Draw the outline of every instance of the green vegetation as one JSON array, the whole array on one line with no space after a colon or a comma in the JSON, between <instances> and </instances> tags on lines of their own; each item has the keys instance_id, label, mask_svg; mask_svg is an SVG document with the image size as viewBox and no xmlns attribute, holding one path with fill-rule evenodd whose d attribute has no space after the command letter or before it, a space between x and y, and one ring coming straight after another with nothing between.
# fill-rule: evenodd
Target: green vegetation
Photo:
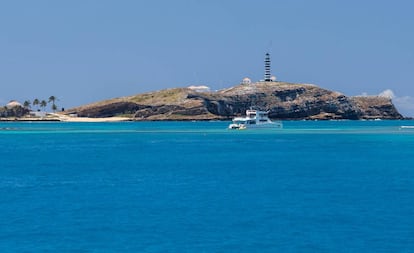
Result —
<instances>
[{"instance_id":1,"label":"green vegetation","mask_svg":"<svg viewBox=\"0 0 414 253\"><path fill-rule=\"evenodd\" d=\"M26 100L26 102L25 100L23 104L24 108L29 109L30 109L31 105L31 104L30 100Z\"/></svg>"},{"instance_id":2,"label":"green vegetation","mask_svg":"<svg viewBox=\"0 0 414 253\"><path fill-rule=\"evenodd\" d=\"M58 108L58 106L56 104L57 99L56 96L51 96L47 99L49 100L44 99L40 100L37 98L35 98L31 104L30 100L26 100L23 105L24 107L25 108L30 109L32 104L35 108L36 106L35 110L39 110L39 106L41 110L45 110L50 103L51 109L55 113Z\"/></svg>"},{"instance_id":3,"label":"green vegetation","mask_svg":"<svg viewBox=\"0 0 414 253\"><path fill-rule=\"evenodd\" d=\"M48 102L50 103L51 101L52 105L51 108L53 111L54 113L57 109L57 105L56 107L55 101L58 99L54 96L50 96Z\"/></svg>"},{"instance_id":4,"label":"green vegetation","mask_svg":"<svg viewBox=\"0 0 414 253\"><path fill-rule=\"evenodd\" d=\"M40 103L39 99L35 98L33 101L32 105L35 106L37 106L37 108Z\"/></svg>"},{"instance_id":5,"label":"green vegetation","mask_svg":"<svg viewBox=\"0 0 414 253\"><path fill-rule=\"evenodd\" d=\"M44 100L43 99L40 103L40 107L43 108L45 108L47 106L47 102Z\"/></svg>"},{"instance_id":6,"label":"green vegetation","mask_svg":"<svg viewBox=\"0 0 414 253\"><path fill-rule=\"evenodd\" d=\"M0 109L0 117L22 117L28 115L33 106L33 110L40 111L40 110L45 111L46 107L50 104L50 108L55 112L58 108L56 104L57 98L54 96L50 96L48 100L42 99L44 100L41 100L37 98L33 99L33 103L29 100L25 100L22 105L23 106L11 106L13 107L5 106L1 108Z\"/></svg>"},{"instance_id":7,"label":"green vegetation","mask_svg":"<svg viewBox=\"0 0 414 253\"><path fill-rule=\"evenodd\" d=\"M172 88L174 89L169 89L163 90L156 92L147 93L138 95L131 97L131 101L136 103L149 104L158 104L161 102L164 104L173 104L179 102L184 99L185 99L187 95L189 90L185 88Z\"/></svg>"}]
</instances>

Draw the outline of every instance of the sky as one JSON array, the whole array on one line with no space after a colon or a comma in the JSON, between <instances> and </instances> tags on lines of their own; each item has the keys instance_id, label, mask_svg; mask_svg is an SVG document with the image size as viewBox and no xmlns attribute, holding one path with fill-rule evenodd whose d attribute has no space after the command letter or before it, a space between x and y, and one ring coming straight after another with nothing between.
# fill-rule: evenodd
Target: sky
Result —
<instances>
[{"instance_id":1,"label":"sky","mask_svg":"<svg viewBox=\"0 0 414 253\"><path fill-rule=\"evenodd\" d=\"M414 14L414 1L404 0L288 0L147 0L76 0L66 1L44 0L0 0L0 105L12 100L22 101L47 98L52 95L58 98L57 106L69 108L106 99L137 94L156 90L194 85L207 85L214 91L239 84L245 76L255 81L263 79L265 53L270 52L272 61L272 74L282 81L315 84L323 88L340 92L348 96L385 94L391 96L398 110L405 116L414 116Z\"/></svg>"}]
</instances>

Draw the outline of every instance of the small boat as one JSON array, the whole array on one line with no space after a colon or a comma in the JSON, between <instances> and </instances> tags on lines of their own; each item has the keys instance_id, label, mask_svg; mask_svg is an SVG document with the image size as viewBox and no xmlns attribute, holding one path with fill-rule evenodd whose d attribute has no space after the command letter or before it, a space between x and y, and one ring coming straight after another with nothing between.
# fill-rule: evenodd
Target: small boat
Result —
<instances>
[{"instance_id":1,"label":"small boat","mask_svg":"<svg viewBox=\"0 0 414 253\"><path fill-rule=\"evenodd\" d=\"M232 121L228 128L231 129L241 130L248 129L279 129L283 128L283 126L282 122L278 121L273 121L268 118L268 112L249 109L251 110L246 110L246 116L244 117L235 117Z\"/></svg>"}]
</instances>

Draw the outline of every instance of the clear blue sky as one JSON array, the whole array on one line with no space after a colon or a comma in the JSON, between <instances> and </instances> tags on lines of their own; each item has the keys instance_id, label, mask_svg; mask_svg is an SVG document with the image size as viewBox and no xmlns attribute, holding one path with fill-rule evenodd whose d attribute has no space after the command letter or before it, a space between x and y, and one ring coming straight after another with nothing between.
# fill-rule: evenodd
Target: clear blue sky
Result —
<instances>
[{"instance_id":1,"label":"clear blue sky","mask_svg":"<svg viewBox=\"0 0 414 253\"><path fill-rule=\"evenodd\" d=\"M232 86L239 83L244 76L257 81L263 78L263 61L265 52L270 51L272 59L272 72L281 81L311 83L349 95L370 94L374 95L390 88L395 95L394 101L405 116L414 116L414 15L414 1L337 0L205 0L145 0L110 0L30 1L18 0L14 1L0 1L0 103L4 104L12 99L20 100L47 99L51 94L59 98L58 105L67 108L104 99L168 88L202 84L218 89Z\"/></svg>"}]
</instances>

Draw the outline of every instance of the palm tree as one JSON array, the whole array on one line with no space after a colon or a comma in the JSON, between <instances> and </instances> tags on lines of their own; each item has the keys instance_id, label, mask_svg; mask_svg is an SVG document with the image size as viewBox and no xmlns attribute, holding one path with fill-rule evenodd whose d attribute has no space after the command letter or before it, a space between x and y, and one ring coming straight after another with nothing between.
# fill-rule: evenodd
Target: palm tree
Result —
<instances>
[{"instance_id":1,"label":"palm tree","mask_svg":"<svg viewBox=\"0 0 414 253\"><path fill-rule=\"evenodd\" d=\"M28 109L29 109L31 104L30 100L26 100L25 102L24 100L23 106Z\"/></svg>"},{"instance_id":2,"label":"palm tree","mask_svg":"<svg viewBox=\"0 0 414 253\"><path fill-rule=\"evenodd\" d=\"M43 108L45 108L47 106L47 102L44 100L43 99L40 103L40 107Z\"/></svg>"},{"instance_id":3,"label":"palm tree","mask_svg":"<svg viewBox=\"0 0 414 253\"><path fill-rule=\"evenodd\" d=\"M57 99L55 96L50 96L49 98L49 102L50 102L54 103Z\"/></svg>"},{"instance_id":4,"label":"palm tree","mask_svg":"<svg viewBox=\"0 0 414 253\"><path fill-rule=\"evenodd\" d=\"M51 108L53 111L54 112L57 110L57 106L54 104L52 104Z\"/></svg>"},{"instance_id":5,"label":"palm tree","mask_svg":"<svg viewBox=\"0 0 414 253\"><path fill-rule=\"evenodd\" d=\"M34 106L38 106L40 103L39 99L35 98L33 101L32 105Z\"/></svg>"},{"instance_id":6,"label":"palm tree","mask_svg":"<svg viewBox=\"0 0 414 253\"><path fill-rule=\"evenodd\" d=\"M50 96L48 101L52 103L52 108L53 112L55 112L57 108L56 104L55 106L55 101L58 99L54 96Z\"/></svg>"}]
</instances>

